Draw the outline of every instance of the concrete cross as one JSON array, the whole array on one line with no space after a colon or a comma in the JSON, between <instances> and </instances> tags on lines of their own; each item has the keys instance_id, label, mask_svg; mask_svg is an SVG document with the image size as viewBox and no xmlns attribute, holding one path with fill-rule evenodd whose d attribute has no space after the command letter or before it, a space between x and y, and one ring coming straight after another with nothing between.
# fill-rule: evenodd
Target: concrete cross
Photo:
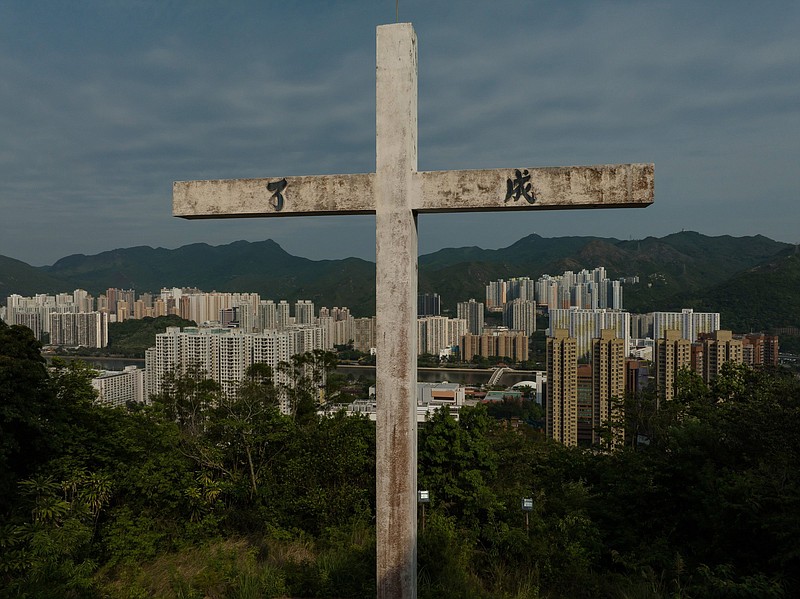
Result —
<instances>
[{"instance_id":1,"label":"concrete cross","mask_svg":"<svg viewBox=\"0 0 800 599\"><path fill-rule=\"evenodd\" d=\"M417 37L410 23L400 23L377 27L376 124L376 173L368 174L305 176L277 176L268 178L174 182L173 191L173 214L185 218L274 217L314 215L376 214L377 410L376 441L377 476L376 491L378 598L416 598L417 472L416 397L417 369L417 214L424 213L631 207L645 207L654 201L654 164L638 164L536 168L519 166L500 169L432 172L417 172Z\"/></svg>"}]
</instances>

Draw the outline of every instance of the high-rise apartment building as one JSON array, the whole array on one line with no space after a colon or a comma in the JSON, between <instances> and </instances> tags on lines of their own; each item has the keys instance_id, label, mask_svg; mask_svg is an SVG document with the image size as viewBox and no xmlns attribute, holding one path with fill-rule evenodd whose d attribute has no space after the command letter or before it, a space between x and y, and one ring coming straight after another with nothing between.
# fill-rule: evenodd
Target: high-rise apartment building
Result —
<instances>
[{"instance_id":1,"label":"high-rise apartment building","mask_svg":"<svg viewBox=\"0 0 800 599\"><path fill-rule=\"evenodd\" d=\"M44 324L41 311L35 310L22 309L16 311L13 317L13 321L9 319L9 324L26 326L29 330L30 328L37 340L43 340ZM52 340L50 342L52 345Z\"/></svg>"},{"instance_id":2,"label":"high-rise apartment building","mask_svg":"<svg viewBox=\"0 0 800 599\"><path fill-rule=\"evenodd\" d=\"M253 363L252 356L252 334L232 334L230 335L217 335L212 342L211 363L211 369L212 378L219 383L224 393L234 397L242 380L244 380L247 368Z\"/></svg>"},{"instance_id":3,"label":"high-rise apartment building","mask_svg":"<svg viewBox=\"0 0 800 599\"><path fill-rule=\"evenodd\" d=\"M240 323L240 314L238 305L234 307L220 310L219 316L216 320L220 326L230 328L241 328Z\"/></svg>"},{"instance_id":4,"label":"high-rise apartment building","mask_svg":"<svg viewBox=\"0 0 800 599\"><path fill-rule=\"evenodd\" d=\"M690 369L692 354L691 349L692 345L690 340L683 337L679 330L669 329L662 332L662 337L656 340L655 355L657 396L659 401L668 401L673 399L676 391L677 375L683 369Z\"/></svg>"},{"instance_id":5,"label":"high-rise apartment building","mask_svg":"<svg viewBox=\"0 0 800 599\"><path fill-rule=\"evenodd\" d=\"M539 305L546 306L550 309L564 308L568 308L570 304L562 305L560 301L559 290L559 282L548 275L539 278L535 284L536 292L536 300Z\"/></svg>"},{"instance_id":6,"label":"high-rise apartment building","mask_svg":"<svg viewBox=\"0 0 800 599\"><path fill-rule=\"evenodd\" d=\"M332 349L336 346L342 345L346 345L352 342L355 343L354 319L350 314L348 307L333 307L331 310L324 306L319 309L319 314L316 324L325 330L326 349Z\"/></svg>"},{"instance_id":7,"label":"high-rise apartment building","mask_svg":"<svg viewBox=\"0 0 800 599\"><path fill-rule=\"evenodd\" d=\"M420 293L418 296L418 317L431 316L437 316L441 315L441 303L440 296L436 293Z\"/></svg>"},{"instance_id":8,"label":"high-rise apartment building","mask_svg":"<svg viewBox=\"0 0 800 599\"><path fill-rule=\"evenodd\" d=\"M148 396L162 392L165 374L174 371L184 375L195 367L218 383L226 394L235 394L248 369L252 364L263 363L272 367L274 380L278 385L290 385L291 378L278 367L281 362L290 362L292 355L323 349L324 335L319 327L301 326L279 332L275 330L258 334L244 333L237 329L188 327L182 330L177 327L171 327L156 336L156 346L146 351L146 361ZM287 414L290 409L287 397L280 397L280 408Z\"/></svg>"},{"instance_id":9,"label":"high-rise apartment building","mask_svg":"<svg viewBox=\"0 0 800 599\"><path fill-rule=\"evenodd\" d=\"M242 331L250 333L255 332L259 332L258 327L258 304L253 304L250 300L241 299L235 307L237 311L238 326Z\"/></svg>"},{"instance_id":10,"label":"high-rise apartment building","mask_svg":"<svg viewBox=\"0 0 800 599\"><path fill-rule=\"evenodd\" d=\"M529 340L527 335L522 331L495 331L489 333L491 340L495 342L495 355L502 357L509 358L515 362L524 362L528 360L529 356Z\"/></svg>"},{"instance_id":11,"label":"high-rise apartment building","mask_svg":"<svg viewBox=\"0 0 800 599\"><path fill-rule=\"evenodd\" d=\"M317 319L317 325L324 330L326 342L325 350L333 350L336 343L336 322L332 316L325 314L329 311L326 309L320 309L320 315Z\"/></svg>"},{"instance_id":12,"label":"high-rise apartment building","mask_svg":"<svg viewBox=\"0 0 800 599\"><path fill-rule=\"evenodd\" d=\"M583 269L577 273L566 271L560 276L543 275L535 282L536 300L540 305L546 305L550 310L559 309L567 309L571 307L592 310L600 309L623 310L623 295L622 280L611 280L607 278L605 267L598 267L590 271Z\"/></svg>"},{"instance_id":13,"label":"high-rise apartment building","mask_svg":"<svg viewBox=\"0 0 800 599\"><path fill-rule=\"evenodd\" d=\"M536 304L535 300L515 299L506 303L503 313L503 324L510 329L524 332L529 338L536 330Z\"/></svg>"},{"instance_id":14,"label":"high-rise apartment building","mask_svg":"<svg viewBox=\"0 0 800 599\"><path fill-rule=\"evenodd\" d=\"M275 303L271 300L260 300L257 310L256 327L256 332L262 332L266 330L277 330L277 312Z\"/></svg>"},{"instance_id":15,"label":"high-rise apartment building","mask_svg":"<svg viewBox=\"0 0 800 599\"><path fill-rule=\"evenodd\" d=\"M473 299L471 299L467 302L459 302L457 305L457 317L466 321L467 332L474 335L478 335L483 332L484 324L484 304Z\"/></svg>"},{"instance_id":16,"label":"high-rise apartment building","mask_svg":"<svg viewBox=\"0 0 800 599\"><path fill-rule=\"evenodd\" d=\"M501 279L496 281L492 281L487 284L485 292L486 296L486 308L490 311L501 311L506 301L506 282Z\"/></svg>"},{"instance_id":17,"label":"high-rise apartment building","mask_svg":"<svg viewBox=\"0 0 800 599\"><path fill-rule=\"evenodd\" d=\"M777 336L773 335L767 335L763 333L752 333L742 336L743 350L743 361L750 366L755 367L775 367L778 365L779 351L779 340Z\"/></svg>"},{"instance_id":18,"label":"high-rise apartment building","mask_svg":"<svg viewBox=\"0 0 800 599\"><path fill-rule=\"evenodd\" d=\"M77 313L64 313L52 312L50 316L50 344L71 347L80 347L103 348L108 344L108 314L99 312Z\"/></svg>"},{"instance_id":19,"label":"high-rise apartment building","mask_svg":"<svg viewBox=\"0 0 800 599\"><path fill-rule=\"evenodd\" d=\"M428 354L439 355L442 351L446 351L458 345L461 338L466 332L467 322L462 318L455 319L439 316L418 318L417 322L418 346L418 354Z\"/></svg>"},{"instance_id":20,"label":"high-rise apartment building","mask_svg":"<svg viewBox=\"0 0 800 599\"><path fill-rule=\"evenodd\" d=\"M331 310L330 314L334 319L336 321L346 320L350 318L351 314L349 308L345 306L339 307L334 306Z\"/></svg>"},{"instance_id":21,"label":"high-rise apartment building","mask_svg":"<svg viewBox=\"0 0 800 599\"><path fill-rule=\"evenodd\" d=\"M153 300L153 317L155 318L168 315L168 311L167 302L161 298L157 298Z\"/></svg>"},{"instance_id":22,"label":"high-rise apartment building","mask_svg":"<svg viewBox=\"0 0 800 599\"><path fill-rule=\"evenodd\" d=\"M550 335L556 329L562 328L568 330L570 337L576 338L578 356L578 360L585 360L590 357L592 340L601 336L601 330L606 329L612 329L623 342L625 357L630 353L630 316L629 312L605 309L582 309L575 307L570 308L550 310Z\"/></svg>"},{"instance_id":23,"label":"high-rise apartment building","mask_svg":"<svg viewBox=\"0 0 800 599\"><path fill-rule=\"evenodd\" d=\"M276 321L277 329L280 330L286 329L291 325L290 310L290 306L286 300L280 300L276 307Z\"/></svg>"},{"instance_id":24,"label":"high-rise apartment building","mask_svg":"<svg viewBox=\"0 0 800 599\"><path fill-rule=\"evenodd\" d=\"M485 329L482 335L464 334L460 342L460 354L463 361L471 361L476 355L485 358L497 357L509 359L513 362L522 362L528 360L528 338L522 331L511 331L499 329Z\"/></svg>"},{"instance_id":25,"label":"high-rise apartment building","mask_svg":"<svg viewBox=\"0 0 800 599\"><path fill-rule=\"evenodd\" d=\"M654 318L653 313L649 313L645 314L631 314L630 332L632 339L643 339L647 338L654 339L653 332Z\"/></svg>"},{"instance_id":26,"label":"high-rise apartment building","mask_svg":"<svg viewBox=\"0 0 800 599\"><path fill-rule=\"evenodd\" d=\"M495 312L501 312L506 304L516 299L536 301L536 282L528 277L515 277L506 281L502 279L489 282L486 286L486 308L490 311Z\"/></svg>"},{"instance_id":27,"label":"high-rise apartment building","mask_svg":"<svg viewBox=\"0 0 800 599\"><path fill-rule=\"evenodd\" d=\"M45 341L45 334L51 335L52 314L75 314L94 313L87 309L94 306L94 299L84 290L77 289L72 293L60 293L56 295L38 294L32 297L25 297L15 294L8 296L4 319L7 324L12 325L18 324L26 326L32 330L39 341ZM66 340L65 344L72 345L76 344L86 346L90 341L85 335L81 337L80 342L76 341L78 333L76 327L84 327L89 325L80 323L83 319L73 320L66 331L56 331L56 336L59 341ZM96 347L96 339L105 346L105 341L101 332L100 337L92 338L90 347Z\"/></svg>"},{"instance_id":28,"label":"high-rise apartment building","mask_svg":"<svg viewBox=\"0 0 800 599\"><path fill-rule=\"evenodd\" d=\"M129 313L135 301L135 290L129 289L107 288L106 295L108 308L110 313L116 315L117 311L120 306L120 302L124 302L123 307L127 307Z\"/></svg>"},{"instance_id":29,"label":"high-rise apartment building","mask_svg":"<svg viewBox=\"0 0 800 599\"><path fill-rule=\"evenodd\" d=\"M723 364L728 363L741 364L743 360L743 345L742 340L733 338L732 332L728 330L717 330L710 334L704 335L701 341L703 349L702 368L702 378L706 383L710 382L720 374Z\"/></svg>"},{"instance_id":30,"label":"high-rise apartment building","mask_svg":"<svg viewBox=\"0 0 800 599\"><path fill-rule=\"evenodd\" d=\"M95 310L94 303L94 298L86 291L82 289L75 289L73 292L73 303L75 306L77 312L91 312Z\"/></svg>"},{"instance_id":31,"label":"high-rise apartment building","mask_svg":"<svg viewBox=\"0 0 800 599\"><path fill-rule=\"evenodd\" d=\"M515 277L510 279L506 283L506 303L510 302L516 299L535 301L535 281L534 281L528 277Z\"/></svg>"},{"instance_id":32,"label":"high-rise apartment building","mask_svg":"<svg viewBox=\"0 0 800 599\"><path fill-rule=\"evenodd\" d=\"M547 339L547 374L546 429L547 435L567 445L595 445L603 443L608 447L620 446L624 441L624 430L621 421L625 391L625 366L624 343L611 328L602 330L600 336L592 340L591 364L578 364L577 342L566 329L555 329L554 334ZM603 436L607 433L611 434L609 438Z\"/></svg>"},{"instance_id":33,"label":"high-rise apartment building","mask_svg":"<svg viewBox=\"0 0 800 599\"><path fill-rule=\"evenodd\" d=\"M592 340L592 367L593 415L592 443L597 444L601 442L599 431L601 427L605 427L613 420L613 425L610 429L612 446L622 445L624 441L624 429L621 423L621 419L623 412L622 402L625 396L625 363L624 340L618 337L612 329L602 329L600 337Z\"/></svg>"},{"instance_id":34,"label":"high-rise apartment building","mask_svg":"<svg viewBox=\"0 0 800 599\"><path fill-rule=\"evenodd\" d=\"M577 421L577 340L570 336L567 329L556 328L547 340L546 358L547 382L545 427L547 436L569 446L577 445L578 440Z\"/></svg>"},{"instance_id":35,"label":"high-rise apartment building","mask_svg":"<svg viewBox=\"0 0 800 599\"><path fill-rule=\"evenodd\" d=\"M626 359L626 375L625 390L628 395L638 396L648 383L650 371L648 365L651 360L630 359Z\"/></svg>"},{"instance_id":36,"label":"high-rise apartment building","mask_svg":"<svg viewBox=\"0 0 800 599\"><path fill-rule=\"evenodd\" d=\"M590 446L595 442L594 403L593 383L592 374L592 365L588 364L577 364L577 383L576 406L577 412L576 416L577 420L577 444L581 446Z\"/></svg>"},{"instance_id":37,"label":"high-rise apartment building","mask_svg":"<svg viewBox=\"0 0 800 599\"><path fill-rule=\"evenodd\" d=\"M333 332L334 336L333 341L333 345L346 345L354 341L354 323L355 319L351 316L350 317L349 310L347 314L341 314L337 320L335 315L333 323Z\"/></svg>"},{"instance_id":38,"label":"high-rise apartment building","mask_svg":"<svg viewBox=\"0 0 800 599\"><path fill-rule=\"evenodd\" d=\"M696 313L691 309L684 309L680 312L653 312L653 339L662 339L665 330L678 330L683 338L692 342L697 341L699 335L703 333L711 333L720 329L720 313Z\"/></svg>"},{"instance_id":39,"label":"high-rise apartment building","mask_svg":"<svg viewBox=\"0 0 800 599\"><path fill-rule=\"evenodd\" d=\"M370 353L371 349L376 347L376 321L375 317L367 317L354 319L353 325L353 346L355 350L366 353Z\"/></svg>"},{"instance_id":40,"label":"high-rise apartment building","mask_svg":"<svg viewBox=\"0 0 800 599\"><path fill-rule=\"evenodd\" d=\"M315 308L314 303L310 300L298 300L295 304L295 319L294 323L297 325L305 325L314 324L315 314Z\"/></svg>"}]
</instances>

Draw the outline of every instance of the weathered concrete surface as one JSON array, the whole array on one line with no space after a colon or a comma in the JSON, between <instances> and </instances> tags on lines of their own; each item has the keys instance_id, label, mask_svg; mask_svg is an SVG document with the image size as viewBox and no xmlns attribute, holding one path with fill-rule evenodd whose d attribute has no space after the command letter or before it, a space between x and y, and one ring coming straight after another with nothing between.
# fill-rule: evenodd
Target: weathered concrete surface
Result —
<instances>
[{"instance_id":1,"label":"weathered concrete surface","mask_svg":"<svg viewBox=\"0 0 800 599\"><path fill-rule=\"evenodd\" d=\"M410 23L377 27L376 134L376 402L376 512L378 598L383 599L412 599L416 597L416 543L417 521L416 482L417 464L416 414L417 348L417 226L412 207L419 199L419 190L414 177L417 167L417 57L416 36Z\"/></svg>"},{"instance_id":2,"label":"weathered concrete surface","mask_svg":"<svg viewBox=\"0 0 800 599\"><path fill-rule=\"evenodd\" d=\"M654 201L654 164L622 164L609 165L533 168L513 168L412 173L410 185L420 190L410 207L417 213L591 208L646 207ZM173 215L187 218L225 218L267 216L304 216L334 214L375 214L375 174L355 174L175 182L173 186ZM514 179L516 170L529 173L533 203L523 197L506 199L508 181ZM282 180L286 181L279 206L274 192L266 187Z\"/></svg>"},{"instance_id":3,"label":"weathered concrete surface","mask_svg":"<svg viewBox=\"0 0 800 599\"><path fill-rule=\"evenodd\" d=\"M578 166L538 168L526 167L503 169L427 172L418 173L422 190L419 203L414 206L418 212L490 211L583 208L646 207L654 201L654 164L623 164L616 165ZM523 196L507 198L509 180L515 182L517 170L529 177L531 202Z\"/></svg>"},{"instance_id":4,"label":"weathered concrete surface","mask_svg":"<svg viewBox=\"0 0 800 599\"><path fill-rule=\"evenodd\" d=\"M231 218L235 217L313 215L334 214L366 214L375 212L374 191L375 174L356 174L352 175L332 175L174 182L173 187L173 215L186 218ZM279 182L285 178L286 186L282 191L283 200L281 210L277 210L277 199L274 192L268 189L268 184Z\"/></svg>"}]
</instances>

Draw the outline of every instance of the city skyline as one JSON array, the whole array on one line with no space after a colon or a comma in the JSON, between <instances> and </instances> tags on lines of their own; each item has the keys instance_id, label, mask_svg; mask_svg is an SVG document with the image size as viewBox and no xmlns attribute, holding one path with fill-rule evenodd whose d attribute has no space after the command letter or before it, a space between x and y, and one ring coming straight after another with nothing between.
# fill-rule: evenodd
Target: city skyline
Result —
<instances>
[{"instance_id":1,"label":"city skyline","mask_svg":"<svg viewBox=\"0 0 800 599\"><path fill-rule=\"evenodd\" d=\"M374 171L374 38L376 25L395 21L394 2L271 6L248 1L229 6L167 4L137 7L92 1L74 5L12 1L0 6L0 124L5 134L0 141L0 253L39 266L74 253L92 254L135 245L173 248L202 241L217 246L235 241L273 239L292 254L313 259L355 257L374 260L374 218L349 217L187 222L171 217L171 183L176 180ZM660 236L686 229L709 235L763 235L780 241L798 243L793 195L800 186L800 173L793 167L800 152L800 105L795 94L800 81L799 5L783 2L760 6L744 3L558 3L503 0L495 3L464 2L452 7L400 2L400 21L412 21L419 35L420 81L420 170L439 170L508 165L523 159L528 166L656 162L656 203L645 211L426 216L420 217L420 253L472 243L493 249L534 232L543 236L594 235L623 239Z\"/></svg>"}]
</instances>

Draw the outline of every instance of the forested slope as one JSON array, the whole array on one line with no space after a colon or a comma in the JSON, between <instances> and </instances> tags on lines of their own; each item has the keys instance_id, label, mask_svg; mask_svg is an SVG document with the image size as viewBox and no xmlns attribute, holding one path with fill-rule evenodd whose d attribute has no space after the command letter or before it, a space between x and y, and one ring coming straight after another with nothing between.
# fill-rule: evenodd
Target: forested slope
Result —
<instances>
[{"instance_id":1,"label":"forested slope","mask_svg":"<svg viewBox=\"0 0 800 599\"><path fill-rule=\"evenodd\" d=\"M15 597L375 597L374 475L374 424L358 418L316 416L317 380L298 362L289 366L298 384L292 395L293 415L281 416L275 407L276 390L268 369L253 369L237 398L224 397L214 383L198 377L178 377L151 406L125 410L95 406L87 370L77 363L47 372L28 329L0 325L0 595ZM800 535L800 381L787 373L733 369L709 389L693 377L683 381L677 399L658 409L648 396L626 404L627 445L614 452L563 447L526 428L514 430L491 418L484 407L464 410L458 423L444 412L432 418L419 433L419 486L432 492L424 529L419 532L419 596L423 598L504 597L791 597L800 595L798 539ZM535 500L527 525L519 503L523 496ZM319 356L310 356L311 372L331 365Z\"/></svg>"}]
</instances>

